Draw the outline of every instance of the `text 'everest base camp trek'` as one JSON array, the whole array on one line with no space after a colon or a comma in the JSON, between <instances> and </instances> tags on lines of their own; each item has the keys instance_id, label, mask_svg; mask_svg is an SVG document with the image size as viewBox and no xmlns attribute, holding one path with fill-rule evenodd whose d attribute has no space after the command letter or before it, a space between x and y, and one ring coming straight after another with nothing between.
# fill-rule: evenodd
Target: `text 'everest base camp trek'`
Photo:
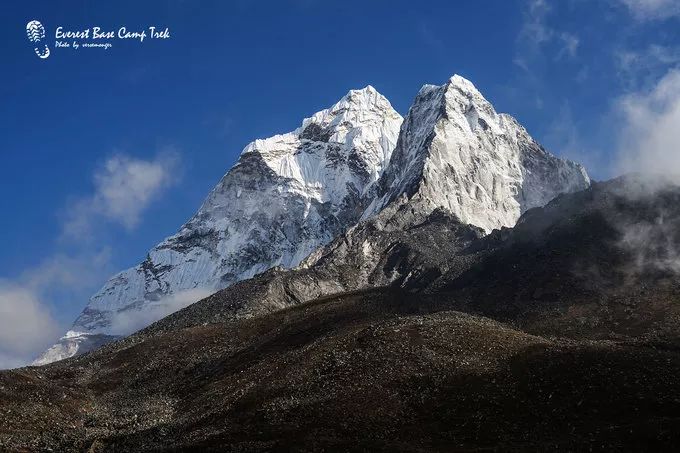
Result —
<instances>
[{"instance_id":1,"label":"text 'everest base camp trek'","mask_svg":"<svg viewBox=\"0 0 680 453\"><path fill-rule=\"evenodd\" d=\"M478 237L504 227L513 227L523 213L534 207L543 206L560 194L587 189L591 183L583 166L551 155L511 116L498 113L471 82L456 74L442 86L423 85L405 119L394 110L388 100L371 87L351 91L333 106L304 120L296 131L249 143L233 166L210 193L196 214L175 233L150 250L143 262L112 277L90 300L69 331L33 363L42 365L84 353L125 336L222 289L271 269L308 268L324 260L342 265L354 260L360 267L359 276L317 279L293 299L298 302L345 291L413 281L415 275L397 267L378 275L374 272L383 252L367 232L405 232L439 212L473 227ZM232 318L245 318L287 306L284 301L267 305L247 300L233 306Z\"/></svg>"}]
</instances>

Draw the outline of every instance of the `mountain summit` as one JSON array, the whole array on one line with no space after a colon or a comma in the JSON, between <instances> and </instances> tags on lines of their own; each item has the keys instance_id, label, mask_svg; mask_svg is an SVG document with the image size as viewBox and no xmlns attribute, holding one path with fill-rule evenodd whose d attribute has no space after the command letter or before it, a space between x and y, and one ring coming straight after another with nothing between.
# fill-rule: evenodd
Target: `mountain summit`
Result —
<instances>
[{"instance_id":1,"label":"mountain summit","mask_svg":"<svg viewBox=\"0 0 680 453\"><path fill-rule=\"evenodd\" d=\"M377 185L373 201L363 218L370 217L404 194L426 214L439 207L451 212L463 222L481 227L487 232L503 227L512 227L523 212L531 208L544 205L560 193L586 189L591 181L582 165L555 157L538 144L514 118L505 114L498 114L471 82L455 74L447 83L441 86L426 85L419 92L402 127L399 139L390 164Z\"/></svg>"},{"instance_id":2,"label":"mountain summit","mask_svg":"<svg viewBox=\"0 0 680 453\"><path fill-rule=\"evenodd\" d=\"M410 221L400 220L399 225L428 218L434 211L444 212L487 233L504 226L512 227L524 211L547 203L558 194L587 188L590 182L583 166L552 156L535 141L513 117L497 113L471 82L457 75L441 86L425 85L420 91L404 120L372 86L351 91L336 104L305 119L296 131L249 143L237 162L212 191L196 214L175 234L152 249L142 263L112 277L90 301L69 332L34 363L43 364L78 354L140 328L211 293L274 267L293 268L312 253L364 220L371 219L389 207L389 212L400 216L406 204Z\"/></svg>"}]
</instances>

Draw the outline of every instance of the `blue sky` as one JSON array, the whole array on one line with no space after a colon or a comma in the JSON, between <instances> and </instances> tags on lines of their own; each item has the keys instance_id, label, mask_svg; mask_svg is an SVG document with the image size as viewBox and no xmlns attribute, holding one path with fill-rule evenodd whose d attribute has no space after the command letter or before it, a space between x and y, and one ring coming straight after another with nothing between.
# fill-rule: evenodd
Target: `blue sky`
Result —
<instances>
[{"instance_id":1,"label":"blue sky","mask_svg":"<svg viewBox=\"0 0 680 453\"><path fill-rule=\"evenodd\" d=\"M498 110L515 115L534 137L556 154L582 161L596 179L604 179L631 168L676 165L677 160L665 161L669 152L675 156L680 138L673 126L680 110L680 3L676 0L615 0L365 1L322 2L317 0L193 2L176 0L96 2L10 1L0 4L0 28L3 50L0 78L0 154L0 206L3 233L0 237L0 307L25 307L0 326L0 362L17 363L63 331L85 305L87 297L113 272L138 263L147 250L186 221L249 141L294 129L304 117L331 105L349 90L372 84L404 115L421 84L440 84L456 72L473 81ZM38 19L47 27L47 43L53 46L56 26L70 31L89 28L142 30L149 26L170 27L169 40L112 40L112 49L53 49L49 59L38 59L24 32L28 20ZM31 346L10 347L11 335L28 335L41 331ZM651 150L641 158L638 148Z\"/></svg>"}]
</instances>

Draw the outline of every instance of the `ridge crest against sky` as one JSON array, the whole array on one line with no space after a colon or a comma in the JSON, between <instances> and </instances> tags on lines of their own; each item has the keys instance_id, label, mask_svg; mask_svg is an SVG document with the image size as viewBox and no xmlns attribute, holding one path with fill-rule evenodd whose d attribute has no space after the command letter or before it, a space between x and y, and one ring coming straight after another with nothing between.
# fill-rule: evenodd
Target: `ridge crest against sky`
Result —
<instances>
[{"instance_id":1,"label":"ridge crest against sky","mask_svg":"<svg viewBox=\"0 0 680 453\"><path fill-rule=\"evenodd\" d=\"M2 2L0 13L4 71L0 73L0 114L2 118L0 181L3 233L0 237L0 311L17 314L0 319L0 332L31 336L23 346L0 340L0 368L25 363L57 339L110 274L144 260L143 253L186 221L250 142L298 128L301 119L334 103L351 89L373 86L404 116L423 83L440 85L457 73L470 80L498 110L514 116L536 140L558 156L581 162L594 179L605 179L633 169L680 173L680 2L673 0L519 0L479 2L346 1L333 3L304 0L273 2L202 2L166 1L57 4L46 1ZM54 35L60 25L65 30L82 30L96 26L104 30L169 30L168 38L112 39L110 48L56 48ZM46 31L43 39L34 23L32 37L50 49L49 56L41 59L27 35L27 24L37 20Z\"/></svg>"}]
</instances>

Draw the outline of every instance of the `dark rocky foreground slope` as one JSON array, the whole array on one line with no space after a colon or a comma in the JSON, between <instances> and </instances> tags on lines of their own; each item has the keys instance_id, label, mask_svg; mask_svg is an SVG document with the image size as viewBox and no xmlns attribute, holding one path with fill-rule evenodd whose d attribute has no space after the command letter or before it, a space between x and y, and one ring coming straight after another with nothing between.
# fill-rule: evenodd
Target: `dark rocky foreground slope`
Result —
<instances>
[{"instance_id":1,"label":"dark rocky foreground slope","mask_svg":"<svg viewBox=\"0 0 680 453\"><path fill-rule=\"evenodd\" d=\"M233 286L164 319L133 336L89 354L47 366L0 373L0 449L72 451L225 450L243 451L304 450L461 451L543 451L547 450L674 451L680 446L680 367L678 262L680 241L680 188L631 177L594 185L586 191L564 196L523 215L516 227L485 235L440 212L399 225L408 216L386 214L373 222L359 225L308 260L306 267L291 271L273 270ZM234 314L245 308L249 317L235 320Z\"/></svg>"}]
</instances>

